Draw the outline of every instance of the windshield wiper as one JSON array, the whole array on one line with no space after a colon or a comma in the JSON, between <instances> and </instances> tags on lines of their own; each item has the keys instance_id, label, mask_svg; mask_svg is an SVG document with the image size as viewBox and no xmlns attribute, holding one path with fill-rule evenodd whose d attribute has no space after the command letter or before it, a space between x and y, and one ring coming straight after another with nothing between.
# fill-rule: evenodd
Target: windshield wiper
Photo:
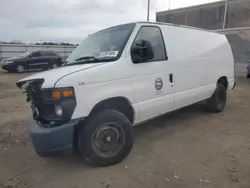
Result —
<instances>
[{"instance_id":1,"label":"windshield wiper","mask_svg":"<svg viewBox=\"0 0 250 188\"><path fill-rule=\"evenodd\" d=\"M67 66L79 64L83 64L94 63L105 62L109 62L115 60L112 58L97 58L94 56L84 56L82 57L81 57L75 60L74 62L70 63L66 63L65 66Z\"/></svg>"},{"instance_id":2,"label":"windshield wiper","mask_svg":"<svg viewBox=\"0 0 250 188\"><path fill-rule=\"evenodd\" d=\"M77 61L86 60L91 60L91 59L98 62L100 61L102 61L94 56L83 56L85 57L81 57L75 60L77 63Z\"/></svg>"},{"instance_id":3,"label":"windshield wiper","mask_svg":"<svg viewBox=\"0 0 250 188\"><path fill-rule=\"evenodd\" d=\"M79 64L85 64L99 62L103 62L107 60L97 58L93 56L83 56L85 57L81 57L75 60L74 62L70 63L66 63L65 66L69 66Z\"/></svg>"}]
</instances>

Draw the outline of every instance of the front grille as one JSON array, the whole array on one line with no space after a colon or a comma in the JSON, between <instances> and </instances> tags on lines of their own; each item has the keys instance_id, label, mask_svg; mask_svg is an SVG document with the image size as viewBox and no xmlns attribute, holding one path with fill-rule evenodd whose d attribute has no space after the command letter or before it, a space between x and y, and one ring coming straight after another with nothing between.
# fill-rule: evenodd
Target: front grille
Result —
<instances>
[{"instance_id":1,"label":"front grille","mask_svg":"<svg viewBox=\"0 0 250 188\"><path fill-rule=\"evenodd\" d=\"M41 123L45 123L44 115L45 109L44 102L42 96L41 84L36 82L31 82L26 89L27 95L27 101L31 103L32 113L33 111L33 116L34 120L40 121Z\"/></svg>"}]
</instances>

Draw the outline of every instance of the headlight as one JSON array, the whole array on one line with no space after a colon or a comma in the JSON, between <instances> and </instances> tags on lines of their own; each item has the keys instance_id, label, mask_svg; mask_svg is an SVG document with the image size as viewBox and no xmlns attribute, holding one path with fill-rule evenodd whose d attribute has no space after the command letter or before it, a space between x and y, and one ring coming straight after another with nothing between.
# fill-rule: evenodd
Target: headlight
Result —
<instances>
[{"instance_id":1,"label":"headlight","mask_svg":"<svg viewBox=\"0 0 250 188\"><path fill-rule=\"evenodd\" d=\"M55 112L57 116L62 116L62 109L61 105L57 104L55 106Z\"/></svg>"},{"instance_id":2,"label":"headlight","mask_svg":"<svg viewBox=\"0 0 250 188\"><path fill-rule=\"evenodd\" d=\"M71 98L75 98L74 88L72 87L67 87L65 88L57 88L47 89L43 90L43 97L44 101L57 101Z\"/></svg>"},{"instance_id":3,"label":"headlight","mask_svg":"<svg viewBox=\"0 0 250 188\"><path fill-rule=\"evenodd\" d=\"M12 64L14 62L12 61L6 61L6 64Z\"/></svg>"},{"instance_id":4,"label":"headlight","mask_svg":"<svg viewBox=\"0 0 250 188\"><path fill-rule=\"evenodd\" d=\"M40 100L40 104L38 101L37 104L39 108L40 106L39 111L41 108L40 115L40 119L45 121L47 123L53 122L59 125L59 124L66 123L70 121L75 109L76 105L76 101L74 89L73 87L65 87L63 88L52 88L42 89L41 94L42 95L37 94L36 96L36 92L33 99L35 102Z\"/></svg>"}]
</instances>

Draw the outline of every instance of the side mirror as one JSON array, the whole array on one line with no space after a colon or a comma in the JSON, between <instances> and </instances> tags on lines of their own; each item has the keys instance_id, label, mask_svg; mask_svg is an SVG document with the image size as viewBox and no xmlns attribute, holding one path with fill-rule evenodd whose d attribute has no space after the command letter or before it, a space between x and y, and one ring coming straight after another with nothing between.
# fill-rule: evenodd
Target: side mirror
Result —
<instances>
[{"instance_id":1,"label":"side mirror","mask_svg":"<svg viewBox=\"0 0 250 188\"><path fill-rule=\"evenodd\" d=\"M141 63L150 60L154 58L154 52L151 44L150 41L144 40L136 40L131 49L131 55L133 63Z\"/></svg>"}]
</instances>

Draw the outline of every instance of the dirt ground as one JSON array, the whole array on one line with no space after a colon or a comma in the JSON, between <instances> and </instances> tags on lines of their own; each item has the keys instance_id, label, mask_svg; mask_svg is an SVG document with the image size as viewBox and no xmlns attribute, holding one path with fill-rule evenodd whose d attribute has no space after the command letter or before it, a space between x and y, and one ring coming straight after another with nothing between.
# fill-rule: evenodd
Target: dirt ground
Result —
<instances>
[{"instance_id":1,"label":"dirt ground","mask_svg":"<svg viewBox=\"0 0 250 188\"><path fill-rule=\"evenodd\" d=\"M250 182L250 80L245 78L245 65L236 65L237 85L236 90L228 92L228 103L224 112L220 114L214 114L206 111L202 105L195 105L164 116L135 128L136 136L135 146L127 159L120 164L111 167L97 168L92 167L79 157L43 158L38 157L33 149L28 133L28 128L31 117L31 110L25 99L25 95L14 86L17 80L33 73L19 74L10 74L0 71L0 188L22 188L27 187L48 188L52 187L69 188L162 188L170 187L177 188L204 188L208 187L219 188L250 188Z\"/></svg>"}]
</instances>

